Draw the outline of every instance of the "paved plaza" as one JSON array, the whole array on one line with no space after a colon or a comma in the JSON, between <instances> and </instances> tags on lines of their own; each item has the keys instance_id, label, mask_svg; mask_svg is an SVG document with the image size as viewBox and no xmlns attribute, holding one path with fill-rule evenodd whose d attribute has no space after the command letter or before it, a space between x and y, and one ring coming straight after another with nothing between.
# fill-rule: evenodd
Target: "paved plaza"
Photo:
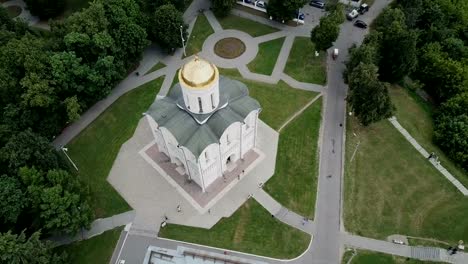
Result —
<instances>
[{"instance_id":1,"label":"paved plaza","mask_svg":"<svg viewBox=\"0 0 468 264\"><path fill-rule=\"evenodd\" d=\"M258 126L258 140L256 148L242 167L227 174L226 182L214 183L213 189L208 190L208 194L190 194L190 187L184 187L184 182L167 175L167 171L173 174L178 173L176 170L162 169L146 154L154 144L151 130L147 120L144 116L140 121L132 138L122 146L109 175L108 180L113 186L135 211L136 215L132 225L132 230L143 233L155 235L159 230L161 224L167 216L167 222L177 224L197 227L210 228L223 217L229 217L259 188L259 184L267 181L274 173L278 140L279 134L261 121ZM245 172L240 179L237 178L243 168ZM182 211L176 210L179 205Z\"/></svg>"}]
</instances>

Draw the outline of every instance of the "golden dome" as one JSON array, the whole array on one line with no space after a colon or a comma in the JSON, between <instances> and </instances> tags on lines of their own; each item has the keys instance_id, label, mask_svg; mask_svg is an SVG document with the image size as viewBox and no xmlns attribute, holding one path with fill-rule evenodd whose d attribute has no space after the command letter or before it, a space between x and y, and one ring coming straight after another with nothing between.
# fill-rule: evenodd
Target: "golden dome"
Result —
<instances>
[{"instance_id":1,"label":"golden dome","mask_svg":"<svg viewBox=\"0 0 468 264\"><path fill-rule=\"evenodd\" d=\"M196 55L195 58L189 62L184 65L179 71L179 82L183 83L186 87L194 89L202 89L211 87L212 83L217 80L219 75L217 67L213 64L205 60L201 59Z\"/></svg>"}]
</instances>

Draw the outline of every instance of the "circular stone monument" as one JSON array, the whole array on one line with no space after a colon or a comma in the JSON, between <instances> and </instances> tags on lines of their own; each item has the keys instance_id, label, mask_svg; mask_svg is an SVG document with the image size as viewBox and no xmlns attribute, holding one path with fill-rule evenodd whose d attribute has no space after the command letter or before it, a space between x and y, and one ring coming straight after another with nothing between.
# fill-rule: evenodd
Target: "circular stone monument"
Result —
<instances>
[{"instance_id":1,"label":"circular stone monument","mask_svg":"<svg viewBox=\"0 0 468 264\"><path fill-rule=\"evenodd\" d=\"M240 39L232 37L227 37L229 38L224 38L220 40L215 44L214 48L214 52L219 56L226 59L232 59L236 58L240 56L245 52L246 48L245 44Z\"/></svg>"}]
</instances>

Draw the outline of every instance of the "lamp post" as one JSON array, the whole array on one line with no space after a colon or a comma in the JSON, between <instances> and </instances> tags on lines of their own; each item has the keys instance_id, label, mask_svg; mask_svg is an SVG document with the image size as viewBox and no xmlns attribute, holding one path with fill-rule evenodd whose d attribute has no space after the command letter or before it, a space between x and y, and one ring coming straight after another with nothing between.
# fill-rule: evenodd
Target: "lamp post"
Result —
<instances>
[{"instance_id":1,"label":"lamp post","mask_svg":"<svg viewBox=\"0 0 468 264\"><path fill-rule=\"evenodd\" d=\"M78 169L76 165L72 160L67 153L68 149L69 148L63 147L61 147L61 149L66 156L67 158L74 167L76 170L77 172L78 170Z\"/></svg>"},{"instance_id":2,"label":"lamp post","mask_svg":"<svg viewBox=\"0 0 468 264\"><path fill-rule=\"evenodd\" d=\"M183 47L184 57L186 57L185 42L185 41L183 37L183 25L181 25L180 28L180 34Z\"/></svg>"}]
</instances>

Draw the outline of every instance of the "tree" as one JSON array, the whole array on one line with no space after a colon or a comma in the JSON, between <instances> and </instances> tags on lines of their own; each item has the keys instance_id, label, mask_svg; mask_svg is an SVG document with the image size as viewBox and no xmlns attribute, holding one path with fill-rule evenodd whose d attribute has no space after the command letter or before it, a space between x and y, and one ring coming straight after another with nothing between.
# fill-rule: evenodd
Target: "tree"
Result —
<instances>
[{"instance_id":1,"label":"tree","mask_svg":"<svg viewBox=\"0 0 468 264\"><path fill-rule=\"evenodd\" d=\"M66 3L65 0L27 0L25 1L28 6L28 7L32 14L38 16L42 19L46 19L55 17L61 13L63 12Z\"/></svg>"},{"instance_id":2,"label":"tree","mask_svg":"<svg viewBox=\"0 0 468 264\"><path fill-rule=\"evenodd\" d=\"M442 104L436 114L435 119L434 140L451 158L459 163L466 169L468 169L468 90L453 97L446 102Z\"/></svg>"},{"instance_id":3,"label":"tree","mask_svg":"<svg viewBox=\"0 0 468 264\"><path fill-rule=\"evenodd\" d=\"M431 43L424 46L421 52L417 74L420 79L425 85L426 89L433 95L438 102L442 102L465 90L468 84L468 67L462 62L456 61L448 57L448 54L442 51L442 48L439 43Z\"/></svg>"},{"instance_id":4,"label":"tree","mask_svg":"<svg viewBox=\"0 0 468 264\"><path fill-rule=\"evenodd\" d=\"M0 219L2 219L4 224L11 223L16 223L18 217L22 211L28 203L27 199L24 193L21 188L20 183L16 178L10 177L4 175L0 177Z\"/></svg>"},{"instance_id":5,"label":"tree","mask_svg":"<svg viewBox=\"0 0 468 264\"><path fill-rule=\"evenodd\" d=\"M391 117L394 111L394 107L388 93L388 84L380 82L378 79L378 70L376 66L372 64L361 64L355 68L354 68L349 76L349 84L350 92L348 96L348 101L354 113L361 123L365 126L383 119Z\"/></svg>"},{"instance_id":6,"label":"tree","mask_svg":"<svg viewBox=\"0 0 468 264\"><path fill-rule=\"evenodd\" d=\"M388 7L383 10L383 12L374 20L373 25L375 30L382 32L384 32L390 28L393 23L400 26L405 24L405 15L401 9L397 8L392 8Z\"/></svg>"},{"instance_id":7,"label":"tree","mask_svg":"<svg viewBox=\"0 0 468 264\"><path fill-rule=\"evenodd\" d=\"M353 69L357 67L360 63L377 65L379 61L378 47L371 44L361 44L360 48L354 45L354 46L350 48L349 53L349 59L346 63L346 70L344 73L344 78L347 82L347 76L351 73Z\"/></svg>"},{"instance_id":8,"label":"tree","mask_svg":"<svg viewBox=\"0 0 468 264\"><path fill-rule=\"evenodd\" d=\"M148 34L150 39L151 40L156 42L167 51L171 51L182 46L180 31L182 26L182 34L184 39L187 40L187 25L184 23L182 15L173 5L163 5L157 9L151 18L151 22L152 26L151 30Z\"/></svg>"},{"instance_id":9,"label":"tree","mask_svg":"<svg viewBox=\"0 0 468 264\"><path fill-rule=\"evenodd\" d=\"M47 171L50 169L54 169L59 167L59 163L57 154L46 138L39 136L30 130L27 130L13 135L0 151L0 156L7 166L10 175L16 175L20 167L27 166L34 166L41 170Z\"/></svg>"},{"instance_id":10,"label":"tree","mask_svg":"<svg viewBox=\"0 0 468 264\"><path fill-rule=\"evenodd\" d=\"M27 239L24 231L17 235L10 232L5 233L0 233L0 263L19 264L62 264L66 263L66 254L59 255L52 252L52 244L46 240L41 242L40 237L40 232L35 232Z\"/></svg>"},{"instance_id":11,"label":"tree","mask_svg":"<svg viewBox=\"0 0 468 264\"><path fill-rule=\"evenodd\" d=\"M380 53L382 57L379 64L379 71L382 80L393 82L400 81L404 76L409 75L414 71L417 63L417 35L415 31L409 30L405 27L407 26L400 21L394 21L382 31L382 39L380 45Z\"/></svg>"},{"instance_id":12,"label":"tree","mask_svg":"<svg viewBox=\"0 0 468 264\"><path fill-rule=\"evenodd\" d=\"M311 35L311 40L315 43L317 50L325 50L332 46L332 44L337 38L339 34L339 26L336 22L336 18L332 16L325 16L320 19L320 23L312 30Z\"/></svg>"},{"instance_id":13,"label":"tree","mask_svg":"<svg viewBox=\"0 0 468 264\"><path fill-rule=\"evenodd\" d=\"M212 9L216 16L223 17L227 16L235 5L236 4L236 0L211 0L212 4Z\"/></svg>"},{"instance_id":14,"label":"tree","mask_svg":"<svg viewBox=\"0 0 468 264\"><path fill-rule=\"evenodd\" d=\"M267 11L268 15L279 21L288 21L296 17L295 11L296 12L297 11L304 6L307 2L307 0L270 0L268 3L267 7Z\"/></svg>"},{"instance_id":15,"label":"tree","mask_svg":"<svg viewBox=\"0 0 468 264\"><path fill-rule=\"evenodd\" d=\"M48 232L62 232L68 234L74 234L80 230L80 228L89 227L93 215L91 209L81 193L81 187L77 178L62 170L49 170L46 174L33 168L22 167L19 172L23 184L27 186L27 194L31 199L34 210L38 212L42 224L41 227Z\"/></svg>"}]
</instances>

